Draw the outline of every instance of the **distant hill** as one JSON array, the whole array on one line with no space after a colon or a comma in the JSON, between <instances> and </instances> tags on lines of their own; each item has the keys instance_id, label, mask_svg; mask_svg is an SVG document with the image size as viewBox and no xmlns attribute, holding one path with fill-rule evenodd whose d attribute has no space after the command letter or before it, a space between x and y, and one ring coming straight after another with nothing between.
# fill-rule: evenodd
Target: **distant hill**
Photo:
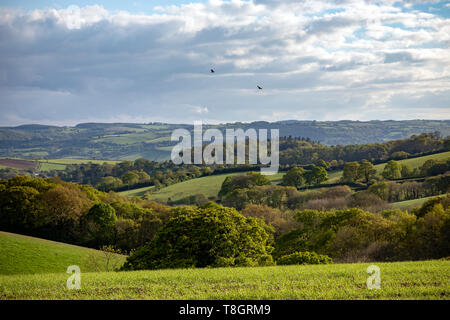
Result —
<instances>
[{"instance_id":1,"label":"distant hill","mask_svg":"<svg viewBox=\"0 0 450 320\"><path fill-rule=\"evenodd\" d=\"M169 159L172 144L170 140L171 132L178 128L192 129L192 125L159 123L155 122L146 124L120 123L87 123L79 124L73 127L63 127L39 125L34 124L15 127L0 127L0 157L19 158L71 158L117 160L134 160L141 157L156 161ZM223 129L230 128L280 129L280 136L304 137L328 145L366 144L406 138L412 135L427 132L440 132L442 136L450 136L450 120L373 121L364 122L358 121L306 121L289 120L285 121L273 122L231 123L204 126L204 130L211 128Z\"/></svg>"}]
</instances>

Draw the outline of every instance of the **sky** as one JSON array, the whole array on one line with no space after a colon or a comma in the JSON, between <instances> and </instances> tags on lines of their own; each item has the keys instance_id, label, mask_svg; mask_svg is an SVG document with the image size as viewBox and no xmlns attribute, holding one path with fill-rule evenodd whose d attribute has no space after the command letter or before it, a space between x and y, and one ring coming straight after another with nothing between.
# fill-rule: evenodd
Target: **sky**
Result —
<instances>
[{"instance_id":1,"label":"sky","mask_svg":"<svg viewBox=\"0 0 450 320\"><path fill-rule=\"evenodd\" d=\"M295 120L369 120L450 119L450 1L428 0L394 1L334 0L330 1L230 0L127 1L109 0L100 1L0 0L0 127L34 123L57 125L73 125L84 122L151 122L192 123L200 120L207 123Z\"/></svg>"}]
</instances>

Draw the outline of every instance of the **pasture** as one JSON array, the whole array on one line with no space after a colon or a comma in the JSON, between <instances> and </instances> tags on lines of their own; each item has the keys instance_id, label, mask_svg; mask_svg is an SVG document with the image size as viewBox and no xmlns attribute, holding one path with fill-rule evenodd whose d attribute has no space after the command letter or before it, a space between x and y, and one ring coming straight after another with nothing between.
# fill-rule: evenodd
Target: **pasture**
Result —
<instances>
[{"instance_id":1,"label":"pasture","mask_svg":"<svg viewBox=\"0 0 450 320\"><path fill-rule=\"evenodd\" d=\"M276 266L268 267L228 268L184 269L146 271L87 273L81 269L81 290L68 290L65 285L69 275L63 271L52 274L20 275L0 275L0 299L170 299L292 299L296 300L313 299L450 299L450 261L436 260L431 261L384 263L375 263L380 269L381 288L369 290L366 284L369 275L366 271L369 263L322 265Z\"/></svg>"},{"instance_id":2,"label":"pasture","mask_svg":"<svg viewBox=\"0 0 450 320\"><path fill-rule=\"evenodd\" d=\"M214 175L202 177L170 185L159 190L152 194L150 199L165 202L170 198L173 202L174 201L193 195L202 194L207 198L212 197L216 197L220 189L222 184L226 177L247 173L245 172L239 172L237 173ZM280 183L283 173L277 173L277 174L267 176L272 183ZM120 193L126 195L126 193L130 194L130 191Z\"/></svg>"},{"instance_id":3,"label":"pasture","mask_svg":"<svg viewBox=\"0 0 450 320\"><path fill-rule=\"evenodd\" d=\"M394 208L402 209L403 210L418 207L422 205L425 202L430 199L438 197L442 197L446 195L441 195L439 196L432 196L416 199L403 201L391 203L390 205Z\"/></svg>"},{"instance_id":4,"label":"pasture","mask_svg":"<svg viewBox=\"0 0 450 320\"><path fill-rule=\"evenodd\" d=\"M106 270L106 260L107 256L101 251L48 240L0 231L0 275L50 273L64 273L69 265L77 265L86 271ZM121 265L125 260L126 257L121 255L114 255L114 262Z\"/></svg>"}]
</instances>

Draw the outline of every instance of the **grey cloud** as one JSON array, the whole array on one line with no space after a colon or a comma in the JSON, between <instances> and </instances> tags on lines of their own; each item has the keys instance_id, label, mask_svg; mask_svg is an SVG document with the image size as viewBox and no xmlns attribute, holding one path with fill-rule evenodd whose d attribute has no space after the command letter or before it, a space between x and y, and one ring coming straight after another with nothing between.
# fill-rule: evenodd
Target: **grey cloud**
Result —
<instances>
[{"instance_id":1,"label":"grey cloud","mask_svg":"<svg viewBox=\"0 0 450 320\"><path fill-rule=\"evenodd\" d=\"M419 49L425 58L414 58L408 47L393 43L370 42L376 49L365 49L366 42L358 43L352 48L329 37L349 27L357 27L366 17L355 18L344 13L330 17L303 17L301 21L289 21L298 29L285 33L292 25L271 16L273 7L266 7L259 13L252 13L255 9L249 4L239 8L235 4L225 2L220 5L205 4L205 12L176 13L153 17L119 17L101 12L99 19L76 28L69 28L53 14L42 12L42 18L31 21L29 13L15 11L0 11L0 125L12 125L31 121L49 123L135 119L180 122L202 118L212 121L280 120L291 117L299 119L324 119L378 117L363 108L368 105L390 106L392 117L403 118L408 104L401 98L405 90L418 91L439 107L448 105L448 93L434 96L427 95L430 88L410 88L410 68L412 64L442 87L447 84L438 79L443 74L435 71L431 63L434 53L428 48ZM211 21L203 18L213 12L220 20ZM395 83L395 88L380 88L379 85ZM445 65L446 59L436 55L435 60ZM401 61L389 70L382 66ZM327 41L333 41L334 49L326 48ZM215 75L208 74L211 66L217 70ZM263 92L258 92L256 84L264 86ZM384 96L385 89L390 99L376 99ZM194 24L192 30L186 30L188 23ZM209 112L198 113L198 107ZM325 42L317 45L316 40Z\"/></svg>"}]
</instances>

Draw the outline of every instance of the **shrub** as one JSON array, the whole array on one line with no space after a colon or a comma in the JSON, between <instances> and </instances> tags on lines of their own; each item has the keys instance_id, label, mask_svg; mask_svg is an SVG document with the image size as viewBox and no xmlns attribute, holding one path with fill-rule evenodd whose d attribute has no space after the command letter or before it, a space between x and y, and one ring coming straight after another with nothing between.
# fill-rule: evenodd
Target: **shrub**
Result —
<instances>
[{"instance_id":1,"label":"shrub","mask_svg":"<svg viewBox=\"0 0 450 320\"><path fill-rule=\"evenodd\" d=\"M397 160L407 159L410 155L409 153L402 151L398 151L393 153L392 152L391 157L392 159Z\"/></svg>"},{"instance_id":2,"label":"shrub","mask_svg":"<svg viewBox=\"0 0 450 320\"><path fill-rule=\"evenodd\" d=\"M380 211L387 208L388 206L387 202L383 200L378 196L374 194L367 191L361 191L353 194L349 206L350 207L361 208L371 212L375 212Z\"/></svg>"},{"instance_id":3,"label":"shrub","mask_svg":"<svg viewBox=\"0 0 450 320\"><path fill-rule=\"evenodd\" d=\"M246 189L251 188L255 186L259 186L270 185L270 181L267 177L256 172L249 172L244 175L228 176L224 181L218 194L219 197L222 197L238 189Z\"/></svg>"},{"instance_id":4,"label":"shrub","mask_svg":"<svg viewBox=\"0 0 450 320\"><path fill-rule=\"evenodd\" d=\"M125 270L176 268L203 267L232 266L267 265L272 263L272 258L270 254L272 252L273 228L266 225L262 219L252 218L246 218L232 208L226 208L213 203L209 203L200 208L186 207L178 209L178 213L164 225L153 240L134 252L127 260L123 268Z\"/></svg>"},{"instance_id":5,"label":"shrub","mask_svg":"<svg viewBox=\"0 0 450 320\"><path fill-rule=\"evenodd\" d=\"M320 255L314 252L296 252L289 255L285 255L281 257L277 261L277 265L296 265L317 264L329 264L333 263L331 258L325 255Z\"/></svg>"},{"instance_id":6,"label":"shrub","mask_svg":"<svg viewBox=\"0 0 450 320\"><path fill-rule=\"evenodd\" d=\"M305 184L305 177L304 175L306 171L301 167L295 167L291 169L283 176L281 185L286 186L293 186L297 188L299 188Z\"/></svg>"}]
</instances>

